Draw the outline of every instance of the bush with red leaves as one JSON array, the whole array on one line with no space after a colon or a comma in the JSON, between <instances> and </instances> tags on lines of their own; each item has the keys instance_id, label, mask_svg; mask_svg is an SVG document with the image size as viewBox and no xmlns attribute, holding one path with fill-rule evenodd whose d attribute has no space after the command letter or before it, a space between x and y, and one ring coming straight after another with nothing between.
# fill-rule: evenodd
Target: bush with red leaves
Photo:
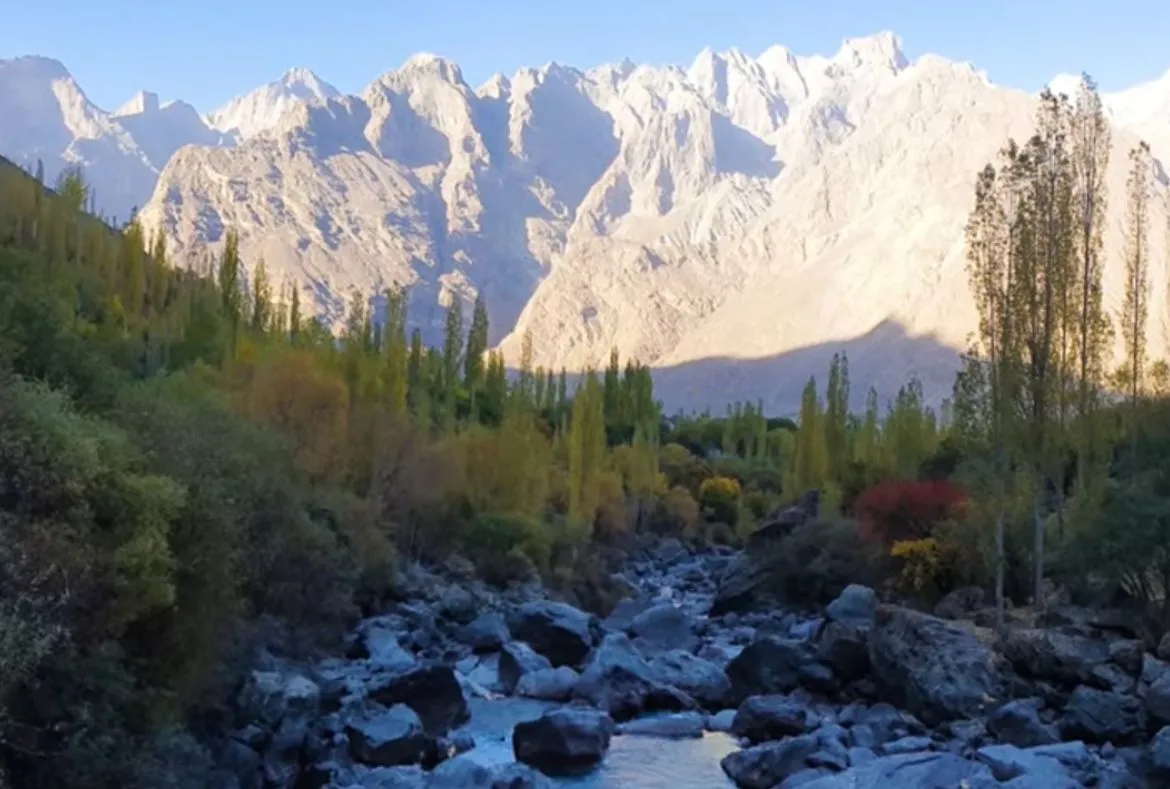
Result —
<instances>
[{"instance_id":1,"label":"bush with red leaves","mask_svg":"<svg viewBox=\"0 0 1170 789\"><path fill-rule=\"evenodd\" d=\"M961 488L945 480L912 481L906 480L888 480L868 488L854 502L853 515L860 523L863 536L867 539L880 541L888 546L900 541L923 539L930 536L934 526L947 519L960 517L967 498L966 492Z\"/></svg>"}]
</instances>

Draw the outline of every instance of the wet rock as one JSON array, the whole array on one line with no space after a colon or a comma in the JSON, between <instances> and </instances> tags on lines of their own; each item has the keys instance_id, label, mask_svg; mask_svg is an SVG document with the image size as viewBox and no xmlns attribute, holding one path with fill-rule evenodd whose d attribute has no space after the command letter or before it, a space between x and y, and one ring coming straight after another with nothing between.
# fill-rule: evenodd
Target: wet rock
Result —
<instances>
[{"instance_id":1,"label":"wet rock","mask_svg":"<svg viewBox=\"0 0 1170 789\"><path fill-rule=\"evenodd\" d=\"M1134 697L1080 685L1070 697L1059 722L1061 734L1068 739L1081 739L1094 743L1112 742L1116 744L1126 744L1135 742L1142 738L1146 724L1146 717L1140 701Z\"/></svg>"},{"instance_id":2,"label":"wet rock","mask_svg":"<svg viewBox=\"0 0 1170 789\"><path fill-rule=\"evenodd\" d=\"M714 663L682 650L675 650L654 656L649 663L653 674L662 684L676 688L691 696L706 708L713 709L725 705L731 698L731 683L725 671Z\"/></svg>"},{"instance_id":3,"label":"wet rock","mask_svg":"<svg viewBox=\"0 0 1170 789\"><path fill-rule=\"evenodd\" d=\"M534 652L528 645L521 642L510 642L501 648L499 658L499 682L505 693L514 693L520 678L527 674L545 669L553 668L551 662L545 657Z\"/></svg>"},{"instance_id":4,"label":"wet rock","mask_svg":"<svg viewBox=\"0 0 1170 789\"><path fill-rule=\"evenodd\" d=\"M575 670L567 666L561 666L556 668L545 668L525 674L521 677L515 688L516 695L527 698L555 701L566 701L570 699L580 676Z\"/></svg>"},{"instance_id":5,"label":"wet rock","mask_svg":"<svg viewBox=\"0 0 1170 789\"><path fill-rule=\"evenodd\" d=\"M511 636L504 618L498 613L490 612L481 615L459 629L455 635L456 639L470 647L476 652L489 652L499 649L510 640Z\"/></svg>"},{"instance_id":6,"label":"wet rock","mask_svg":"<svg viewBox=\"0 0 1170 789\"><path fill-rule=\"evenodd\" d=\"M568 604L549 601L537 601L520 606L509 620L509 627L514 637L528 644L533 650L547 658L555 666L567 665L576 666L582 662L594 644L594 617Z\"/></svg>"},{"instance_id":7,"label":"wet rock","mask_svg":"<svg viewBox=\"0 0 1170 789\"><path fill-rule=\"evenodd\" d=\"M1046 723L1041 719L1039 711L1043 706L1043 701L1039 699L1022 699L1011 701L1002 705L992 712L987 721L987 730L1002 742L1021 747L1029 747L1059 742L1059 735L1055 726Z\"/></svg>"},{"instance_id":8,"label":"wet rock","mask_svg":"<svg viewBox=\"0 0 1170 789\"><path fill-rule=\"evenodd\" d=\"M388 767L413 764L423 761L432 742L425 734L422 722L414 710L404 704L399 704L382 713L351 721L346 728L351 756L356 761L367 765Z\"/></svg>"},{"instance_id":9,"label":"wet rock","mask_svg":"<svg viewBox=\"0 0 1170 789\"><path fill-rule=\"evenodd\" d=\"M707 730L715 732L730 732L732 727L737 710L727 708L707 717Z\"/></svg>"},{"instance_id":10,"label":"wet rock","mask_svg":"<svg viewBox=\"0 0 1170 789\"><path fill-rule=\"evenodd\" d=\"M737 710L731 729L732 733L758 743L807 733L815 724L815 718L806 705L781 694L749 697Z\"/></svg>"},{"instance_id":11,"label":"wet rock","mask_svg":"<svg viewBox=\"0 0 1170 789\"><path fill-rule=\"evenodd\" d=\"M465 722L471 717L462 688L452 667L447 665L435 665L418 668L380 679L369 691L370 698L387 707L403 704L407 705L417 713L427 734L436 737Z\"/></svg>"},{"instance_id":12,"label":"wet rock","mask_svg":"<svg viewBox=\"0 0 1170 789\"><path fill-rule=\"evenodd\" d=\"M615 727L614 721L604 713L583 707L571 706L553 710L532 721L518 723L513 730L513 749L516 760L534 767L549 775L571 774L591 768L601 760L608 750Z\"/></svg>"},{"instance_id":13,"label":"wet rock","mask_svg":"<svg viewBox=\"0 0 1170 789\"><path fill-rule=\"evenodd\" d=\"M624 633L609 633L591 656L574 690L574 698L582 699L607 712L617 720L629 720L645 712L690 710L697 706L693 699L675 688L663 684L648 663L644 660Z\"/></svg>"},{"instance_id":14,"label":"wet rock","mask_svg":"<svg viewBox=\"0 0 1170 789\"><path fill-rule=\"evenodd\" d=\"M935 617L900 608L882 607L869 639L870 657L874 677L880 689L891 702L916 714L929 723L939 723L958 718L977 717L995 702L1002 689L1002 680L995 665L991 650L970 633Z\"/></svg>"},{"instance_id":15,"label":"wet rock","mask_svg":"<svg viewBox=\"0 0 1170 789\"><path fill-rule=\"evenodd\" d=\"M748 748L729 754L720 761L721 768L741 789L771 789L790 776L806 767L806 759L817 751L817 739L809 734L763 745Z\"/></svg>"},{"instance_id":16,"label":"wet rock","mask_svg":"<svg viewBox=\"0 0 1170 789\"><path fill-rule=\"evenodd\" d=\"M623 735L638 735L677 739L702 738L707 722L706 716L696 712L685 712L662 716L637 719L621 725L618 732Z\"/></svg>"}]
</instances>

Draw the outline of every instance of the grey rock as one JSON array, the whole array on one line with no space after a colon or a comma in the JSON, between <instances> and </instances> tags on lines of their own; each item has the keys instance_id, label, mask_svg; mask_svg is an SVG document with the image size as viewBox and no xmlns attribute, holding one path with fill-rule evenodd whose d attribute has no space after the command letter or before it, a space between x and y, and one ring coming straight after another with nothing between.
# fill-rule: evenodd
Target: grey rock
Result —
<instances>
[{"instance_id":1,"label":"grey rock","mask_svg":"<svg viewBox=\"0 0 1170 789\"><path fill-rule=\"evenodd\" d=\"M770 789L806 766L806 759L817 751L817 739L809 734L749 748L729 754L721 760L721 769L742 789Z\"/></svg>"},{"instance_id":2,"label":"grey rock","mask_svg":"<svg viewBox=\"0 0 1170 789\"><path fill-rule=\"evenodd\" d=\"M692 651L697 645L698 641L694 633L694 623L684 612L674 605L668 603L654 606L636 616L630 625L630 630L639 641L645 641L654 648L666 651L677 649Z\"/></svg>"},{"instance_id":3,"label":"grey rock","mask_svg":"<svg viewBox=\"0 0 1170 789\"><path fill-rule=\"evenodd\" d=\"M731 709L727 709L708 716L707 721L707 729L714 732L730 732L737 710Z\"/></svg>"},{"instance_id":4,"label":"grey rock","mask_svg":"<svg viewBox=\"0 0 1170 789\"><path fill-rule=\"evenodd\" d=\"M580 676L575 670L567 666L562 666L555 668L547 668L524 674L516 685L515 694L522 697L552 701L566 701L570 699Z\"/></svg>"},{"instance_id":5,"label":"grey rock","mask_svg":"<svg viewBox=\"0 0 1170 789\"><path fill-rule=\"evenodd\" d=\"M603 621L603 626L607 629L617 631L627 631L637 616L651 607L652 603L648 598L623 598Z\"/></svg>"},{"instance_id":6,"label":"grey rock","mask_svg":"<svg viewBox=\"0 0 1170 789\"><path fill-rule=\"evenodd\" d=\"M513 693L521 677L526 674L544 669L553 668L548 659L532 650L528 645L521 642L511 642L501 647L498 667L500 684L505 693Z\"/></svg>"},{"instance_id":7,"label":"grey rock","mask_svg":"<svg viewBox=\"0 0 1170 789\"><path fill-rule=\"evenodd\" d=\"M476 652L489 652L499 649L510 640L511 636L503 616L497 613L491 612L482 614L456 632L455 637L463 643L469 646Z\"/></svg>"},{"instance_id":8,"label":"grey rock","mask_svg":"<svg viewBox=\"0 0 1170 789\"><path fill-rule=\"evenodd\" d=\"M996 701L1002 690L1002 679L997 670L991 650L970 633L935 617L900 608L884 607L879 610L876 625L869 637L870 658L874 677L882 691L890 701L918 715L928 723L939 723L954 719L979 716Z\"/></svg>"},{"instance_id":9,"label":"grey rock","mask_svg":"<svg viewBox=\"0 0 1170 789\"><path fill-rule=\"evenodd\" d=\"M732 699L740 701L754 695L787 693L799 687L807 665L816 660L806 642L769 637L764 637L748 646L727 665L726 672L731 683Z\"/></svg>"},{"instance_id":10,"label":"grey rock","mask_svg":"<svg viewBox=\"0 0 1170 789\"><path fill-rule=\"evenodd\" d=\"M708 720L703 714L695 712L684 712L662 716L637 719L621 725L619 733L623 735L638 735L677 739L702 738Z\"/></svg>"},{"instance_id":11,"label":"grey rock","mask_svg":"<svg viewBox=\"0 0 1170 789\"><path fill-rule=\"evenodd\" d=\"M387 767L420 763L424 759L431 743L424 733L422 722L414 710L404 704L399 704L380 714L351 721L346 727L351 757L362 764Z\"/></svg>"},{"instance_id":12,"label":"grey rock","mask_svg":"<svg viewBox=\"0 0 1170 789\"><path fill-rule=\"evenodd\" d=\"M590 657L574 690L573 698L582 699L607 712L617 720L629 720L646 712L665 711L673 712L689 710L697 706L694 700L681 691L662 683L654 671L636 650L628 637L621 633L609 633Z\"/></svg>"},{"instance_id":13,"label":"grey rock","mask_svg":"<svg viewBox=\"0 0 1170 789\"><path fill-rule=\"evenodd\" d=\"M932 741L930 737L922 736L912 736L895 740L882 745L880 749L883 755L896 755L922 752L931 750L932 746Z\"/></svg>"},{"instance_id":14,"label":"grey rock","mask_svg":"<svg viewBox=\"0 0 1170 789\"><path fill-rule=\"evenodd\" d=\"M803 785L802 789L955 789L965 785L975 789L982 789L993 780L987 767L947 753L917 753L879 758L856 765L843 772L821 778Z\"/></svg>"},{"instance_id":15,"label":"grey rock","mask_svg":"<svg viewBox=\"0 0 1170 789\"><path fill-rule=\"evenodd\" d=\"M982 587L972 586L955 589L944 596L934 607L933 614L940 618L954 620L970 618L986 605L986 595Z\"/></svg>"},{"instance_id":16,"label":"grey rock","mask_svg":"<svg viewBox=\"0 0 1170 789\"><path fill-rule=\"evenodd\" d=\"M576 666L582 662L593 646L595 621L592 616L566 603L547 601L537 601L520 606L509 619L509 627L514 637L526 643L535 651L544 656L555 666L565 665Z\"/></svg>"},{"instance_id":17,"label":"grey rock","mask_svg":"<svg viewBox=\"0 0 1170 789\"><path fill-rule=\"evenodd\" d=\"M1041 718L1039 712L1043 705L1043 701L1039 699L1021 699L1011 701L995 709L988 718L986 726L988 731L1003 742L1021 747L1028 747L1059 742L1059 734L1055 726L1045 723Z\"/></svg>"},{"instance_id":18,"label":"grey rock","mask_svg":"<svg viewBox=\"0 0 1170 789\"><path fill-rule=\"evenodd\" d=\"M751 697L744 701L737 711L731 727L731 732L755 743L764 742L807 733L815 726L815 719L807 706L784 695L764 695Z\"/></svg>"},{"instance_id":19,"label":"grey rock","mask_svg":"<svg viewBox=\"0 0 1170 789\"><path fill-rule=\"evenodd\" d=\"M614 721L605 713L583 707L563 707L546 713L536 720L518 723L513 730L513 749L516 760L534 767L549 775L571 774L593 767L602 759L608 750L615 727Z\"/></svg>"},{"instance_id":20,"label":"grey rock","mask_svg":"<svg viewBox=\"0 0 1170 789\"><path fill-rule=\"evenodd\" d=\"M650 661L650 667L653 674L663 684L677 688L692 697L706 708L717 708L727 703L731 697L731 683L725 671L714 663L683 650L673 650L653 657Z\"/></svg>"},{"instance_id":21,"label":"grey rock","mask_svg":"<svg viewBox=\"0 0 1170 789\"><path fill-rule=\"evenodd\" d=\"M1071 694L1059 723L1061 733L1067 739L1079 738L1094 743L1103 743L1109 741L1126 744L1135 742L1143 737L1147 718L1140 702L1136 697L1080 686Z\"/></svg>"},{"instance_id":22,"label":"grey rock","mask_svg":"<svg viewBox=\"0 0 1170 789\"><path fill-rule=\"evenodd\" d=\"M424 729L429 736L436 737L465 722L471 717L462 686L450 665L431 665L380 678L370 689L368 697L387 707L405 703L419 715Z\"/></svg>"},{"instance_id":23,"label":"grey rock","mask_svg":"<svg viewBox=\"0 0 1170 789\"><path fill-rule=\"evenodd\" d=\"M1164 726L1157 733L1147 747L1148 760L1152 771L1157 775L1165 779L1170 779L1170 726Z\"/></svg>"},{"instance_id":24,"label":"grey rock","mask_svg":"<svg viewBox=\"0 0 1170 789\"><path fill-rule=\"evenodd\" d=\"M876 594L871 588L855 584L851 584L834 600L826 608L826 618L831 621L837 622L848 627L869 627L873 625L878 603Z\"/></svg>"},{"instance_id":25,"label":"grey rock","mask_svg":"<svg viewBox=\"0 0 1170 789\"><path fill-rule=\"evenodd\" d=\"M1143 660L1145 653L1143 641L1135 639L1119 639L1108 643L1108 650L1110 659L1128 673L1135 676L1139 676L1142 670Z\"/></svg>"},{"instance_id":26,"label":"grey rock","mask_svg":"<svg viewBox=\"0 0 1170 789\"><path fill-rule=\"evenodd\" d=\"M1025 676L1059 683L1070 686L1090 681L1094 669L1110 660L1108 645L1097 640L1042 629L1014 629L1008 631L999 641L997 645L1000 651L1018 672Z\"/></svg>"}]
</instances>

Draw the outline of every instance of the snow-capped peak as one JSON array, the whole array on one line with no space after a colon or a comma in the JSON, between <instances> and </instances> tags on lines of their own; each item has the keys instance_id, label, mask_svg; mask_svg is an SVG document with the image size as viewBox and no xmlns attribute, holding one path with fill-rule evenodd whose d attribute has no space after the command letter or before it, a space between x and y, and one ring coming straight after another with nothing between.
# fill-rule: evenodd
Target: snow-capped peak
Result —
<instances>
[{"instance_id":1,"label":"snow-capped peak","mask_svg":"<svg viewBox=\"0 0 1170 789\"><path fill-rule=\"evenodd\" d=\"M1059 95L1063 94L1067 96L1071 99L1075 99L1080 89L1082 82L1082 78L1080 74L1062 73L1053 77L1046 85L1054 94Z\"/></svg>"},{"instance_id":2,"label":"snow-capped peak","mask_svg":"<svg viewBox=\"0 0 1170 789\"><path fill-rule=\"evenodd\" d=\"M157 94L149 91L139 91L136 95L112 113L114 117L119 117L159 112L160 102Z\"/></svg>"},{"instance_id":3,"label":"snow-capped peak","mask_svg":"<svg viewBox=\"0 0 1170 789\"><path fill-rule=\"evenodd\" d=\"M833 60L837 65L847 68L873 68L897 72L903 70L909 64L902 50L902 42L899 36L890 31L884 31L873 35L855 38L846 38Z\"/></svg>"},{"instance_id":4,"label":"snow-capped peak","mask_svg":"<svg viewBox=\"0 0 1170 789\"><path fill-rule=\"evenodd\" d=\"M285 72L279 80L267 84L242 96L233 99L221 108L209 114L206 119L209 126L224 133L235 132L243 138L251 137L276 127L284 114L300 102L324 101L341 95L337 89L322 80L311 70L304 68L293 68Z\"/></svg>"}]
</instances>

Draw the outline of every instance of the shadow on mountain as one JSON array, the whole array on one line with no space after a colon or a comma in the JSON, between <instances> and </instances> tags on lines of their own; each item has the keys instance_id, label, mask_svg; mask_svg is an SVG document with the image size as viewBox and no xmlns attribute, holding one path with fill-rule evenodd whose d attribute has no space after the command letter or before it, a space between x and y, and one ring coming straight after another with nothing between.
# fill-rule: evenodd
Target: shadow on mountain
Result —
<instances>
[{"instance_id":1,"label":"shadow on mountain","mask_svg":"<svg viewBox=\"0 0 1170 789\"><path fill-rule=\"evenodd\" d=\"M851 410L862 411L869 387L876 387L882 407L901 387L915 376L921 381L926 401L935 407L951 394L961 351L931 336L911 336L900 323L891 320L882 323L862 336L800 348L769 357L751 358L711 357L673 366L653 369L656 395L663 401L665 414L708 409L714 414L721 414L728 403L763 401L765 411L771 415L792 415L798 411L802 391L810 376L815 376L822 399L832 354L844 352L848 356Z\"/></svg>"},{"instance_id":2,"label":"shadow on mountain","mask_svg":"<svg viewBox=\"0 0 1170 789\"><path fill-rule=\"evenodd\" d=\"M715 146L716 168L722 173L737 173L756 178L772 179L779 175L782 165L776 158L776 151L769 145L746 130L736 125L730 119L720 114L712 113L712 128Z\"/></svg>"}]
</instances>

